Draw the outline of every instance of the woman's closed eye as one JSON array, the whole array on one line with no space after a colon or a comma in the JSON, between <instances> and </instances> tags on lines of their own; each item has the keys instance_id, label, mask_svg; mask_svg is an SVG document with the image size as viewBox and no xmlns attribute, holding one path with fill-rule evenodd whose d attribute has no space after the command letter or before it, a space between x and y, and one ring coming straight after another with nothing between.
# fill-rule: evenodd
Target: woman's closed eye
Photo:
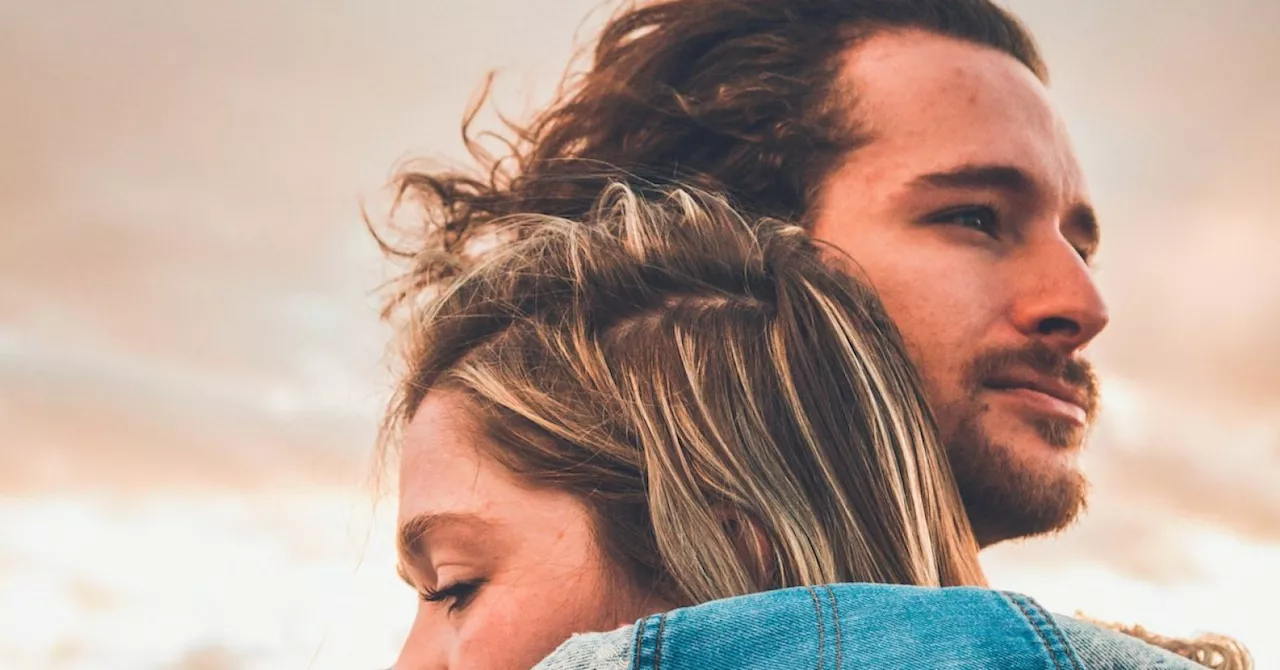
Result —
<instances>
[{"instance_id":1,"label":"woman's closed eye","mask_svg":"<svg viewBox=\"0 0 1280 670\"><path fill-rule=\"evenodd\" d=\"M420 592L421 599L426 602L447 604L448 612L453 613L460 611L470 604L484 584L484 580L478 579L474 580L463 580L435 589L425 589Z\"/></svg>"}]
</instances>

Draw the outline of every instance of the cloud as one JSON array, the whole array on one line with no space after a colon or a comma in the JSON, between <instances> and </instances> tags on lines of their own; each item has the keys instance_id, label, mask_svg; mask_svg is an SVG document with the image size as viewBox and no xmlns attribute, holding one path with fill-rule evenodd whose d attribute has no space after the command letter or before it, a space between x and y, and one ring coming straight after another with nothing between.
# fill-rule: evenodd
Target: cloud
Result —
<instances>
[{"instance_id":1,"label":"cloud","mask_svg":"<svg viewBox=\"0 0 1280 670\"><path fill-rule=\"evenodd\" d=\"M1152 512L1149 522L1176 524L1185 519L1197 519L1263 542L1280 542L1280 492L1274 487L1274 478L1280 471L1280 425L1274 420L1280 413L1280 399L1263 408L1237 404L1197 393L1162 392L1149 388L1124 388L1090 448L1096 452L1091 469L1096 482L1114 492L1114 505L1150 507Z\"/></svg>"},{"instance_id":2,"label":"cloud","mask_svg":"<svg viewBox=\"0 0 1280 670\"><path fill-rule=\"evenodd\" d=\"M233 660L233 667L251 670L290 667L335 668L385 666L398 646L418 601L394 574L393 508L373 508L367 498L330 491L203 492L188 490L110 501L97 496L45 496L0 499L0 556L13 556L0 578L0 663L17 668L169 668L174 664Z\"/></svg>"},{"instance_id":3,"label":"cloud","mask_svg":"<svg viewBox=\"0 0 1280 670\"><path fill-rule=\"evenodd\" d=\"M0 141L6 148L0 171L0 485L10 491L63 486L140 491L155 486L267 486L293 482L349 482L365 463L380 404L389 386L382 358L388 332L377 322L374 290L389 272L359 219L359 197L375 197L397 160L425 139L432 155L460 154L456 129L467 99L489 67L520 58L516 40L497 40L482 58L452 58L473 41L465 34L431 32L467 9L460 6L323 8L296 1L264 10L258 2L230 2L213 9L144 0L107 5L8 4L0 8L0 77L9 95ZM522 35L535 26L557 27L566 59L573 25L588 8L512 8L526 19L505 29Z\"/></svg>"},{"instance_id":4,"label":"cloud","mask_svg":"<svg viewBox=\"0 0 1280 670\"><path fill-rule=\"evenodd\" d=\"M1104 379L1105 408L1081 462L1091 482L1088 510L1071 528L1053 537L1032 538L987 550L985 557L998 571L1016 563L1043 571L1066 570L1085 565L1097 566L1136 581L1166 586L1201 583L1224 568L1193 552L1204 529L1233 534L1245 542L1280 546L1280 494L1274 487L1275 474L1280 471L1280 428L1272 419L1277 412L1235 407L1203 397L1186 396L1112 377Z\"/></svg>"},{"instance_id":5,"label":"cloud","mask_svg":"<svg viewBox=\"0 0 1280 670\"><path fill-rule=\"evenodd\" d=\"M165 667L165 670L238 670L244 667L250 655L243 652L238 652L227 648L221 645L211 645L186 651L180 659Z\"/></svg>"},{"instance_id":6,"label":"cloud","mask_svg":"<svg viewBox=\"0 0 1280 670\"><path fill-rule=\"evenodd\" d=\"M117 352L53 348L16 340L0 345L0 421L5 437L0 448L0 488L9 492L78 489L130 492L198 487L275 487L322 485L358 486L369 466L366 457L376 419L367 385L346 378L341 370L317 367L310 376L316 390L308 389L306 377L277 379L219 375L207 369L121 355Z\"/></svg>"}]
</instances>

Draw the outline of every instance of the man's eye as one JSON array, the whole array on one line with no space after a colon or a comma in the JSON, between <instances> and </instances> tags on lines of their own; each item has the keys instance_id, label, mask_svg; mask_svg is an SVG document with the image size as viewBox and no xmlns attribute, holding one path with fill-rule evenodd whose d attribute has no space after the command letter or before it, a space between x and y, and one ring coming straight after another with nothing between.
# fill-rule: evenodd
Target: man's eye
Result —
<instances>
[{"instance_id":1,"label":"man's eye","mask_svg":"<svg viewBox=\"0 0 1280 670\"><path fill-rule=\"evenodd\" d=\"M1076 251L1087 266L1092 267L1094 266L1094 250L1091 248L1077 247L1074 247Z\"/></svg>"},{"instance_id":2,"label":"man's eye","mask_svg":"<svg viewBox=\"0 0 1280 670\"><path fill-rule=\"evenodd\" d=\"M930 216L928 221L932 223L957 225L965 228L969 228L993 236L998 232L998 224L996 212L992 208L984 206L967 206L948 210Z\"/></svg>"},{"instance_id":3,"label":"man's eye","mask_svg":"<svg viewBox=\"0 0 1280 670\"><path fill-rule=\"evenodd\" d=\"M421 592L421 599L426 602L439 603L444 603L448 605L448 611L452 613L462 610L473 600L479 589L483 584L483 580L472 580L470 581L460 581L436 590L427 589Z\"/></svg>"}]
</instances>

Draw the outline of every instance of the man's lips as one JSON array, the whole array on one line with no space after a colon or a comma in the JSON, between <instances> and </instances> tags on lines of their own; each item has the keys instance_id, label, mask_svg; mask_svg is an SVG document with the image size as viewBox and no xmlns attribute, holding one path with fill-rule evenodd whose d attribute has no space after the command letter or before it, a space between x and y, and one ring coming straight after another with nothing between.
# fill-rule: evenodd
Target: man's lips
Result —
<instances>
[{"instance_id":1,"label":"man's lips","mask_svg":"<svg viewBox=\"0 0 1280 670\"><path fill-rule=\"evenodd\" d=\"M1010 394L1051 413L1058 414L1083 426L1088 422L1090 402L1086 390L1047 376L1027 372L1025 373L1005 373L987 380L984 384L987 389Z\"/></svg>"}]
</instances>

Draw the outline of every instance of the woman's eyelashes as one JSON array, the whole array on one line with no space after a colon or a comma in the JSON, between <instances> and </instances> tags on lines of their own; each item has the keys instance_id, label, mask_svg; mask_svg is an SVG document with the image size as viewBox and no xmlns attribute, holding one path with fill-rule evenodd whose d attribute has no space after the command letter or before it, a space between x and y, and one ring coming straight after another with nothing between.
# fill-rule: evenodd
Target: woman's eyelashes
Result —
<instances>
[{"instance_id":1,"label":"woman's eyelashes","mask_svg":"<svg viewBox=\"0 0 1280 670\"><path fill-rule=\"evenodd\" d=\"M446 604L448 612L453 613L460 611L472 602L485 581L481 579L474 580L461 580L437 589L424 589L420 594L422 600L426 602Z\"/></svg>"}]
</instances>

